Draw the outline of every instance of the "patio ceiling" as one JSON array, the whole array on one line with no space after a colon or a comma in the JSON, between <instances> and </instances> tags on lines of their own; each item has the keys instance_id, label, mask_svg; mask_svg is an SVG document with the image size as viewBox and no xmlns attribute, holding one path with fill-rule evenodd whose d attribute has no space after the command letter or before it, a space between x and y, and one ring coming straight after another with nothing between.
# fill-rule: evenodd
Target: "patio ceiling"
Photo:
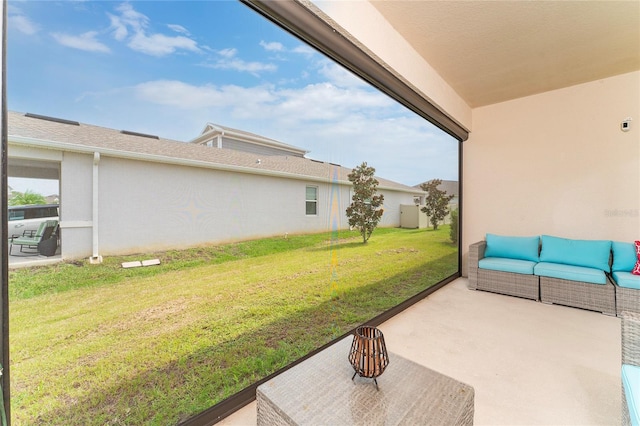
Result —
<instances>
[{"instance_id":1,"label":"patio ceiling","mask_svg":"<svg viewBox=\"0 0 640 426\"><path fill-rule=\"evenodd\" d=\"M554 1L438 1L373 0L371 2L384 17L471 107L482 106L634 71L640 69L640 1L590 1L576 2Z\"/></svg>"}]
</instances>

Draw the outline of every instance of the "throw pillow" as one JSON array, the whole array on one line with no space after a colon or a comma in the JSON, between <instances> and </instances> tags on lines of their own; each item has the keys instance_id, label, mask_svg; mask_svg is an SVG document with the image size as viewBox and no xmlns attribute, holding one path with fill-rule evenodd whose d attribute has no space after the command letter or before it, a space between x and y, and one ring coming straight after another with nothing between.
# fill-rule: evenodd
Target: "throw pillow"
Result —
<instances>
[{"instance_id":1,"label":"throw pillow","mask_svg":"<svg viewBox=\"0 0 640 426\"><path fill-rule=\"evenodd\" d=\"M640 275L640 241L635 241L636 254L637 254L638 259L631 273L635 275Z\"/></svg>"}]
</instances>

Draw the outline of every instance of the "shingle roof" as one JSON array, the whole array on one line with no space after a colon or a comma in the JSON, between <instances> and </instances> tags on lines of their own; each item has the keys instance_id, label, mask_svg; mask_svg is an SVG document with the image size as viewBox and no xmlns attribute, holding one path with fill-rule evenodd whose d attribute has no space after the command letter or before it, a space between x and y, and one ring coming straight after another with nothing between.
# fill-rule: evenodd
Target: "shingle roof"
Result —
<instances>
[{"instance_id":1,"label":"shingle roof","mask_svg":"<svg viewBox=\"0 0 640 426\"><path fill-rule=\"evenodd\" d=\"M9 144L19 144L65 151L88 152L99 152L103 155L128 158L132 157L143 160L223 169L246 173L254 173L280 176L301 179L309 178L316 181L332 181L336 179L342 183L348 182L347 176L353 169L296 156L264 156L227 149L214 148L163 138L152 138L122 133L118 130L81 123L77 125L29 117L22 113L8 111L8 134ZM379 188L414 193L423 192L412 187L382 178L376 177L380 183Z\"/></svg>"},{"instance_id":2,"label":"shingle roof","mask_svg":"<svg viewBox=\"0 0 640 426\"><path fill-rule=\"evenodd\" d=\"M207 123L205 127L199 136L188 142L193 143L201 143L211 137L219 134L223 134L229 137L256 142L262 145L270 146L294 152L303 155L310 152L305 149L288 144L250 132L213 123Z\"/></svg>"}]
</instances>

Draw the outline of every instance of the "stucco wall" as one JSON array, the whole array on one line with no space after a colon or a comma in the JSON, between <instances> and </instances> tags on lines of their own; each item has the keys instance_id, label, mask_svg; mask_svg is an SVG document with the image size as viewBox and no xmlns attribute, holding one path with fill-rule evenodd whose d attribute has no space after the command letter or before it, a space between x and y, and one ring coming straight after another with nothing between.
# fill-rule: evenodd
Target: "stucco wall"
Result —
<instances>
[{"instance_id":1,"label":"stucco wall","mask_svg":"<svg viewBox=\"0 0 640 426\"><path fill-rule=\"evenodd\" d=\"M62 155L60 186L60 222L62 240L61 249L63 258L72 258L87 257L92 254L92 209L93 159L91 155L66 152Z\"/></svg>"},{"instance_id":2,"label":"stucco wall","mask_svg":"<svg viewBox=\"0 0 640 426\"><path fill-rule=\"evenodd\" d=\"M332 185L328 177L327 182L319 182L246 174L109 157L102 155L99 165L99 249L102 256L130 253L141 253L206 244L240 240L265 236L328 231L333 229L335 223L341 230L348 227L345 211L350 201L350 185ZM66 226L63 232L63 254L65 258L86 257L92 254L91 202L92 198L92 156L79 154L65 154L62 170L62 203ZM385 197L385 211L381 226L399 226L399 205L413 202L412 194L381 190ZM305 211L305 191L307 185L318 187L318 216L306 216Z\"/></svg>"},{"instance_id":3,"label":"stucco wall","mask_svg":"<svg viewBox=\"0 0 640 426\"><path fill-rule=\"evenodd\" d=\"M513 235L533 235L548 234L570 238L632 241L640 237L640 72L636 72L484 107L473 110L473 133L463 145L464 179L463 272L467 271L466 262L469 244L482 239L486 233ZM627 117L633 118L631 132L620 131L620 123Z\"/></svg>"}]
</instances>

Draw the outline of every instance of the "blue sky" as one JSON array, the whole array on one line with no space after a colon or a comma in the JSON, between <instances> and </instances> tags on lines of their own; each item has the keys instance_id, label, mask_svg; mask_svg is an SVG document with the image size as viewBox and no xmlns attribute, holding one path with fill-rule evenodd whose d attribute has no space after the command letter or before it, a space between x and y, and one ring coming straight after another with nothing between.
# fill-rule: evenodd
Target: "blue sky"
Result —
<instances>
[{"instance_id":1,"label":"blue sky","mask_svg":"<svg viewBox=\"0 0 640 426\"><path fill-rule=\"evenodd\" d=\"M8 8L7 77L9 110L54 116L107 127L148 133L182 141L194 139L209 122L257 133L310 151L308 157L353 167L364 161L375 167L379 176L410 185L434 178L457 180L457 141L360 80L240 3L223 1L136 1L132 2L96 1L10 1ZM10 185L21 192L36 184L10 178ZM35 189L47 193L52 188L41 184Z\"/></svg>"}]
</instances>

